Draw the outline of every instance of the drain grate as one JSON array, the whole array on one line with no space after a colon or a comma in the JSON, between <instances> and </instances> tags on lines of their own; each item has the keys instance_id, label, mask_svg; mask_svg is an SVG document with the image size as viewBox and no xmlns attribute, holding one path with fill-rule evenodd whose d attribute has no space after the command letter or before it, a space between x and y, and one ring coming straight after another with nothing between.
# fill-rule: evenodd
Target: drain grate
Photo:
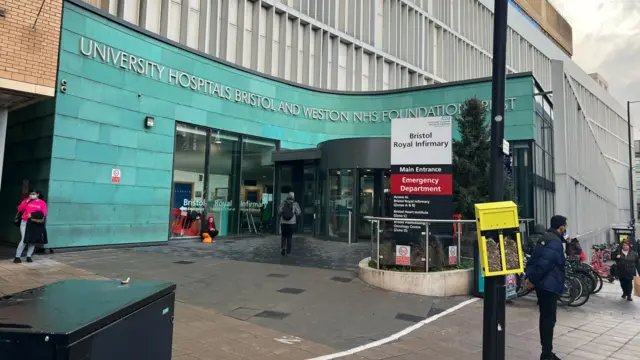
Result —
<instances>
[{"instance_id":1,"label":"drain grate","mask_svg":"<svg viewBox=\"0 0 640 360\"><path fill-rule=\"evenodd\" d=\"M279 290L277 292L289 294L293 294L295 295L300 294L306 291L307 290L295 288L283 288Z\"/></svg>"},{"instance_id":2,"label":"drain grate","mask_svg":"<svg viewBox=\"0 0 640 360\"><path fill-rule=\"evenodd\" d=\"M267 275L266 276L266 277L277 278L284 278L288 277L288 274L280 274L276 273L272 273Z\"/></svg>"},{"instance_id":3,"label":"drain grate","mask_svg":"<svg viewBox=\"0 0 640 360\"><path fill-rule=\"evenodd\" d=\"M353 280L352 278L338 277L332 277L331 280L334 281L344 283L349 283Z\"/></svg>"},{"instance_id":4,"label":"drain grate","mask_svg":"<svg viewBox=\"0 0 640 360\"><path fill-rule=\"evenodd\" d=\"M397 313L397 314L394 319L405 321L417 323L424 320L426 318L424 317L410 314L402 313Z\"/></svg>"},{"instance_id":5,"label":"drain grate","mask_svg":"<svg viewBox=\"0 0 640 360\"><path fill-rule=\"evenodd\" d=\"M254 316L257 317L271 319L281 320L291 315L290 313L287 313L275 311L271 311L267 310L257 314Z\"/></svg>"},{"instance_id":6,"label":"drain grate","mask_svg":"<svg viewBox=\"0 0 640 360\"><path fill-rule=\"evenodd\" d=\"M193 264L194 262L195 261L190 261L180 260L182 261L178 261L174 262L174 264L178 264L182 265Z\"/></svg>"}]
</instances>

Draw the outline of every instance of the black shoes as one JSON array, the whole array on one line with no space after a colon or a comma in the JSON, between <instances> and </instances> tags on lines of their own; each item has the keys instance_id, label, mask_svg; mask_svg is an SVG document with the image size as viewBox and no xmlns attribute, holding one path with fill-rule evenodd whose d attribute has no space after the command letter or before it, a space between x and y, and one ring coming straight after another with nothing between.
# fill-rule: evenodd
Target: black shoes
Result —
<instances>
[{"instance_id":1,"label":"black shoes","mask_svg":"<svg viewBox=\"0 0 640 360\"><path fill-rule=\"evenodd\" d=\"M553 353L549 354L541 354L540 359L541 360L561 360L558 356Z\"/></svg>"},{"instance_id":2,"label":"black shoes","mask_svg":"<svg viewBox=\"0 0 640 360\"><path fill-rule=\"evenodd\" d=\"M19 257L15 257L17 258L14 258L13 262L16 264L22 263L21 259Z\"/></svg>"},{"instance_id":3,"label":"black shoes","mask_svg":"<svg viewBox=\"0 0 640 360\"><path fill-rule=\"evenodd\" d=\"M626 297L627 301L633 301L632 297L629 295L628 297L627 295L627 299Z\"/></svg>"},{"instance_id":4,"label":"black shoes","mask_svg":"<svg viewBox=\"0 0 640 360\"><path fill-rule=\"evenodd\" d=\"M285 256L286 252L285 253L285 249L282 249L281 251L281 255L284 256Z\"/></svg>"},{"instance_id":5,"label":"black shoes","mask_svg":"<svg viewBox=\"0 0 640 360\"><path fill-rule=\"evenodd\" d=\"M28 263L32 263L33 261L31 257L27 257L26 260Z\"/></svg>"}]
</instances>

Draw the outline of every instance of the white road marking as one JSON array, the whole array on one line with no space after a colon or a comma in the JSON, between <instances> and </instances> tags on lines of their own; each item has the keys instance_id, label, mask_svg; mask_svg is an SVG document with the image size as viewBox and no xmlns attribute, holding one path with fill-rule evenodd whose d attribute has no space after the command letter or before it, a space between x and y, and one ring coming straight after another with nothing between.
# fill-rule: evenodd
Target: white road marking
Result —
<instances>
[{"instance_id":1,"label":"white road marking","mask_svg":"<svg viewBox=\"0 0 640 360\"><path fill-rule=\"evenodd\" d=\"M362 351L383 345L396 340L442 317L452 313L478 300L478 298L472 298L431 317L404 329L388 337L348 350L332 354L316 357L308 360L330 360L346 356L355 354Z\"/></svg>"},{"instance_id":2,"label":"white road marking","mask_svg":"<svg viewBox=\"0 0 640 360\"><path fill-rule=\"evenodd\" d=\"M274 338L274 340L285 344L292 345L295 343L303 342L302 341L302 339L298 337L292 336L284 336L280 338Z\"/></svg>"}]
</instances>

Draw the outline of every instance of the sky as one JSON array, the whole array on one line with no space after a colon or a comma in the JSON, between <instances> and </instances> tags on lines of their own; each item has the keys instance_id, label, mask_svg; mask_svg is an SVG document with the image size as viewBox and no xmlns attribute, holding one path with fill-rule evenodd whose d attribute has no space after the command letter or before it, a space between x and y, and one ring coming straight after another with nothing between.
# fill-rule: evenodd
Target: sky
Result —
<instances>
[{"instance_id":1,"label":"sky","mask_svg":"<svg viewBox=\"0 0 640 360\"><path fill-rule=\"evenodd\" d=\"M609 84L609 91L620 103L626 106L626 101L640 101L640 0L550 0L571 25L573 29L573 47L574 51L573 60L577 63L588 73L597 72L602 75ZM639 115L633 116L636 127L640 121L640 103L634 106Z\"/></svg>"}]
</instances>

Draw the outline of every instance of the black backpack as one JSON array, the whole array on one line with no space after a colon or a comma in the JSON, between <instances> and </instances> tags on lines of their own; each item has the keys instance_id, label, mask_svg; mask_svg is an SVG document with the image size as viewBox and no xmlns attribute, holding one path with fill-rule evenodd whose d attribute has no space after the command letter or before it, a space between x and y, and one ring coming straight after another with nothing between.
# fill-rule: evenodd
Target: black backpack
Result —
<instances>
[{"instance_id":1,"label":"black backpack","mask_svg":"<svg viewBox=\"0 0 640 360\"><path fill-rule=\"evenodd\" d=\"M292 201L285 201L284 205L283 203L282 218L283 220L287 221L291 220L294 216L293 203Z\"/></svg>"}]
</instances>

